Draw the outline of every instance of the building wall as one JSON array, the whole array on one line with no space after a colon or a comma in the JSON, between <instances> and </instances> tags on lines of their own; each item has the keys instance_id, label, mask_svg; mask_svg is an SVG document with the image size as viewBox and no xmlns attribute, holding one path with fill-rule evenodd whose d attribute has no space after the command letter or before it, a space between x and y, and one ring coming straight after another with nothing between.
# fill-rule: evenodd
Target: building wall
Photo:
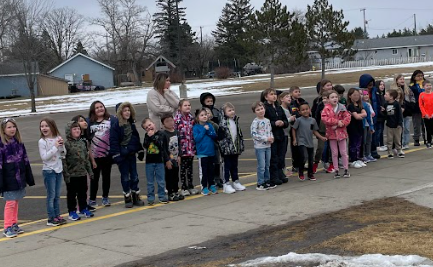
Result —
<instances>
[{"instance_id":1,"label":"building wall","mask_svg":"<svg viewBox=\"0 0 433 267\"><path fill-rule=\"evenodd\" d=\"M69 94L68 89L68 85L66 81L63 81L39 75L38 78L38 95L41 96L63 95Z\"/></svg>"},{"instance_id":2,"label":"building wall","mask_svg":"<svg viewBox=\"0 0 433 267\"><path fill-rule=\"evenodd\" d=\"M0 97L8 96L12 95L12 90L16 90L16 94L20 95L24 97L28 97L30 96L30 92L28 88L26 77L24 75L20 76L16 76L0 77ZM35 91L36 97L38 94L37 85L35 84Z\"/></svg>"},{"instance_id":3,"label":"building wall","mask_svg":"<svg viewBox=\"0 0 433 267\"><path fill-rule=\"evenodd\" d=\"M355 56L355 60L378 59L376 60L385 59L398 58L415 57L419 57L424 55L427 56L433 56L433 45L430 47L416 47L404 48L386 49L366 51L358 51ZM409 55L409 49L412 49L412 55ZM392 53L396 51L396 54Z\"/></svg>"},{"instance_id":4,"label":"building wall","mask_svg":"<svg viewBox=\"0 0 433 267\"><path fill-rule=\"evenodd\" d=\"M82 83L82 76L85 74L89 74L89 77L92 81L93 85L101 85L107 88L114 87L114 71L104 66L90 60L81 56L78 56L69 62L52 72L51 75L59 78L64 79L66 74L72 74L74 78L74 83Z\"/></svg>"}]
</instances>

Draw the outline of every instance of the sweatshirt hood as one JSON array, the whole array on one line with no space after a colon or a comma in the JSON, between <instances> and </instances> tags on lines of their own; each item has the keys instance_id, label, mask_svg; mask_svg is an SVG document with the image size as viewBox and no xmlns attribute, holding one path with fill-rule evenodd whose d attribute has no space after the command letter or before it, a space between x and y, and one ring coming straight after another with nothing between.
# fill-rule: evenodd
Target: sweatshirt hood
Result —
<instances>
[{"instance_id":1,"label":"sweatshirt hood","mask_svg":"<svg viewBox=\"0 0 433 267\"><path fill-rule=\"evenodd\" d=\"M363 89L367 88L368 84L372 81L373 81L373 86L375 83L375 79L369 74L364 74L360 76L359 81L359 88L363 88Z\"/></svg>"},{"instance_id":2,"label":"sweatshirt hood","mask_svg":"<svg viewBox=\"0 0 433 267\"><path fill-rule=\"evenodd\" d=\"M204 102L205 99L210 96L213 100L213 103L212 108L215 104L216 100L214 95L208 92L204 92L206 93L202 93L200 96L200 102L202 106L206 106Z\"/></svg>"},{"instance_id":3,"label":"sweatshirt hood","mask_svg":"<svg viewBox=\"0 0 433 267\"><path fill-rule=\"evenodd\" d=\"M71 128L76 127L80 127L78 123L78 122L71 121L67 123L65 127L65 135L68 141L69 140L77 140L73 138L71 132Z\"/></svg>"},{"instance_id":4,"label":"sweatshirt hood","mask_svg":"<svg viewBox=\"0 0 433 267\"><path fill-rule=\"evenodd\" d=\"M136 114L135 110L133 106L130 102L121 102L123 103L118 103L116 106L116 115L118 119L120 127L121 126L127 124L128 121L134 124ZM125 107L129 107L130 111L130 116L129 121L125 120L122 116L122 111Z\"/></svg>"}]
</instances>

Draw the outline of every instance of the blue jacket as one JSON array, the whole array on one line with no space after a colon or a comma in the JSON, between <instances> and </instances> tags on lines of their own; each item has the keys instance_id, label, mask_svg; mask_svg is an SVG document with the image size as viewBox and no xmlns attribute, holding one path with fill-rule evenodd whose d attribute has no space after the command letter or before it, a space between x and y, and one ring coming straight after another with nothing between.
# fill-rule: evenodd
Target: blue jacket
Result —
<instances>
[{"instance_id":1,"label":"blue jacket","mask_svg":"<svg viewBox=\"0 0 433 267\"><path fill-rule=\"evenodd\" d=\"M375 114L379 114L381 112L380 99L380 95L379 90L375 87L373 87L371 91L371 104ZM366 89L369 83L372 82L375 84L375 79L369 74L364 74L360 76L359 81L359 88ZM373 119L373 123L376 123L377 117L376 115Z\"/></svg>"},{"instance_id":2,"label":"blue jacket","mask_svg":"<svg viewBox=\"0 0 433 267\"><path fill-rule=\"evenodd\" d=\"M365 128L365 122L367 122L371 130L374 130L374 125L371 115L370 109L366 102L361 102L363 103L363 107L365 111L366 110L367 115L366 117L362 119L364 128Z\"/></svg>"},{"instance_id":3,"label":"blue jacket","mask_svg":"<svg viewBox=\"0 0 433 267\"><path fill-rule=\"evenodd\" d=\"M214 141L217 137L214 129L212 125L208 122L206 122L206 126L207 124L209 128L210 129L206 130L203 125L199 124L198 123L193 126L193 134L195 142L196 148L196 154L198 157L203 156L215 156L215 150Z\"/></svg>"},{"instance_id":4,"label":"blue jacket","mask_svg":"<svg viewBox=\"0 0 433 267\"><path fill-rule=\"evenodd\" d=\"M411 112L414 114L421 114L421 111L419 107L419 95L426 90L422 88L420 88L419 84L415 83L416 84L410 84L409 89L412 90L413 93L416 101L416 104L413 111Z\"/></svg>"}]
</instances>

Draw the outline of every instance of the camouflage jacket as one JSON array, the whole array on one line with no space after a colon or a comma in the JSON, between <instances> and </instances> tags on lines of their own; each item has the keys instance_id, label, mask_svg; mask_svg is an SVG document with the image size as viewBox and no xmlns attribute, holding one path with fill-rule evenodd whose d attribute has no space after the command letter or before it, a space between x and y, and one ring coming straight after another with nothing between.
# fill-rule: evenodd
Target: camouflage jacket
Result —
<instances>
[{"instance_id":1,"label":"camouflage jacket","mask_svg":"<svg viewBox=\"0 0 433 267\"><path fill-rule=\"evenodd\" d=\"M65 141L66 157L64 161L63 172L64 178L67 183L71 177L79 177L89 175L93 176L93 174L90 162L88 149L84 143L80 138L76 139L72 138L71 133L71 126L72 122L69 122L65 128L67 140Z\"/></svg>"}]
</instances>

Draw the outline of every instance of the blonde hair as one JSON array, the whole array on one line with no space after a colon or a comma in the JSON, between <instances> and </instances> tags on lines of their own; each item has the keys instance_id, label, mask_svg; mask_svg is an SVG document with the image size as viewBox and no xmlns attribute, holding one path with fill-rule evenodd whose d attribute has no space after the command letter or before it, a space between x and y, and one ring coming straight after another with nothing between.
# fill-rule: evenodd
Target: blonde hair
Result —
<instances>
[{"instance_id":1,"label":"blonde hair","mask_svg":"<svg viewBox=\"0 0 433 267\"><path fill-rule=\"evenodd\" d=\"M290 94L288 91L284 91L280 94L279 95L277 99L278 102L281 106L282 100L283 98L288 95L291 96L291 92Z\"/></svg>"},{"instance_id":2,"label":"blonde hair","mask_svg":"<svg viewBox=\"0 0 433 267\"><path fill-rule=\"evenodd\" d=\"M16 127L16 132L15 136L14 136L18 143L22 143L22 141L20 133L15 120L11 118L6 118L2 120L1 124L1 128L0 135L2 143L5 145L10 141L9 137L5 134L5 131L7 123L10 122Z\"/></svg>"},{"instance_id":3,"label":"blonde hair","mask_svg":"<svg viewBox=\"0 0 433 267\"><path fill-rule=\"evenodd\" d=\"M410 94L409 87L406 83L405 81L404 86L404 92L402 89L397 83L398 80L403 77L404 79L404 75L400 74L394 78L394 82L391 84L390 89L396 90L399 96L397 98L399 99L399 103L402 104L404 99L403 94Z\"/></svg>"}]
</instances>

